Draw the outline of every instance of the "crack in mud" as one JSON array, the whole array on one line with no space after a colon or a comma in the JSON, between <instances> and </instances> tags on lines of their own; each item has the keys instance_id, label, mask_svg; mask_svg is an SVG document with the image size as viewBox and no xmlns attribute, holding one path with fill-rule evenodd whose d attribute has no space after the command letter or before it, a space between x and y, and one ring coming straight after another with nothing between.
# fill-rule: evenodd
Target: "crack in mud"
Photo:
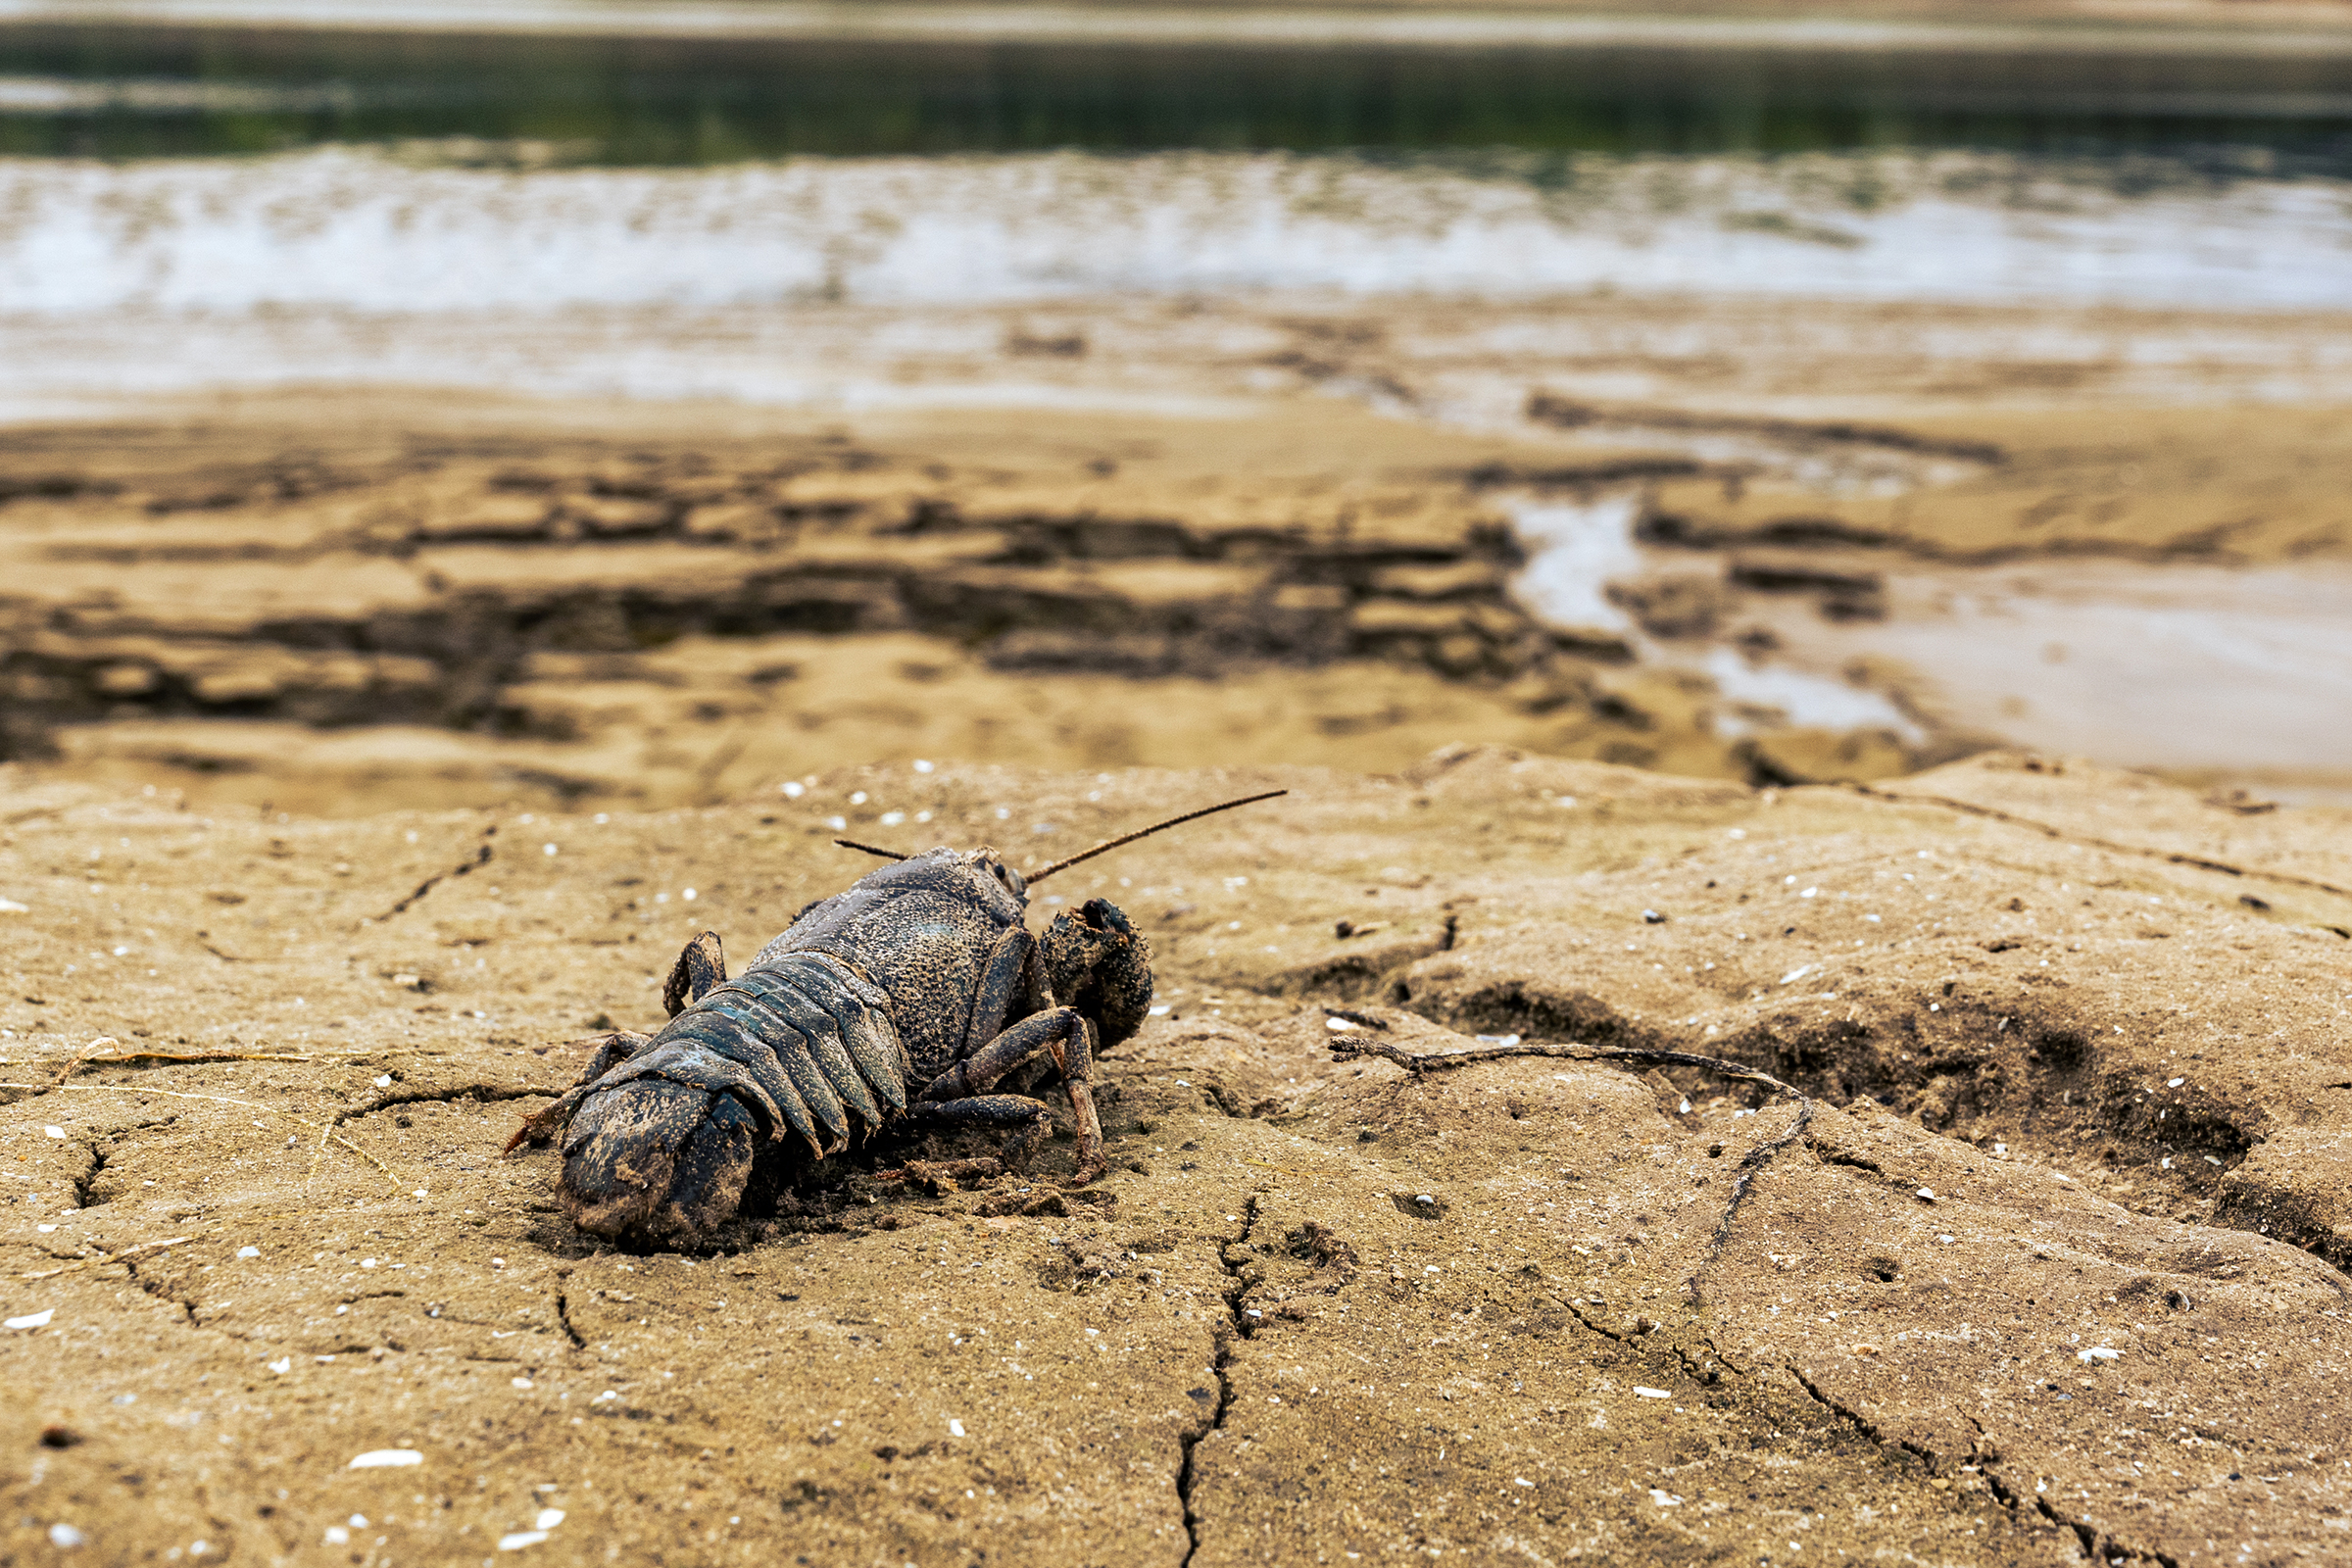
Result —
<instances>
[{"instance_id":1,"label":"crack in mud","mask_svg":"<svg viewBox=\"0 0 2352 1568\"><path fill-rule=\"evenodd\" d=\"M1883 803L1936 807L2022 827L2053 839L2120 854L2249 879L2314 890L2352 901L2352 889L2290 873L2245 867L2200 856L2128 844L2093 836L2073 834L2055 826L1993 808L1946 797L1898 793L1857 783L1846 787L1859 797Z\"/></svg>"},{"instance_id":2,"label":"crack in mud","mask_svg":"<svg viewBox=\"0 0 2352 1568\"><path fill-rule=\"evenodd\" d=\"M128 1276L145 1294L158 1299L170 1301L180 1307L187 1325L200 1328L207 1327L200 1318L197 1303L193 1298L174 1294L163 1280L144 1277L140 1272L137 1261L127 1258L120 1258Z\"/></svg>"},{"instance_id":3,"label":"crack in mud","mask_svg":"<svg viewBox=\"0 0 2352 1568\"><path fill-rule=\"evenodd\" d=\"M2090 1561L2149 1560L2170 1568L2180 1568L2176 1560L2162 1552L2121 1543L2110 1536L2103 1541L2095 1526L2063 1515L2045 1495L2033 1497L2034 1509L2050 1524L2074 1536L2083 1558ZM1881 1450L1898 1450L1920 1461L1933 1476L1941 1460L1934 1451L1898 1439L1890 1441L1874 1422L1827 1394L1807 1373L1790 1362L1788 1369L1791 1377L1811 1398L1848 1424ZM2014 1515L2020 1513L2025 1495L2000 1478L1989 1464L1983 1464L1983 1473L1995 1498Z\"/></svg>"},{"instance_id":4,"label":"crack in mud","mask_svg":"<svg viewBox=\"0 0 2352 1568\"><path fill-rule=\"evenodd\" d=\"M461 861L450 870L426 878L412 892L376 918L377 923L387 921L399 915L422 899L443 881L465 876L493 859L494 850L490 843L479 844L472 858ZM495 822L482 830L485 841L498 832Z\"/></svg>"},{"instance_id":5,"label":"crack in mud","mask_svg":"<svg viewBox=\"0 0 2352 1568\"><path fill-rule=\"evenodd\" d=\"M468 1102L490 1103L525 1099L562 1096L566 1091L547 1087L487 1084L468 1084L450 1089L427 1091L393 1091L360 1105L340 1111L332 1118L332 1125L341 1126L383 1111L409 1105Z\"/></svg>"},{"instance_id":6,"label":"crack in mud","mask_svg":"<svg viewBox=\"0 0 2352 1568\"><path fill-rule=\"evenodd\" d=\"M1737 1166L1730 1199L1709 1239L1706 1253L1686 1282L1686 1292L1696 1298L1699 1278L1716 1262L1729 1240L1737 1215L1752 1190L1754 1181L1779 1152L1805 1137L1816 1108L1813 1098L1765 1070L1733 1060L1678 1051L1566 1044L1520 1043L1440 1053L1413 1053L1387 1042L1341 1036L1328 1043L1336 1060L1370 1055L1391 1061L1416 1077L1425 1072L1493 1060L1532 1057L1596 1062L1630 1062L1695 1067L1722 1077L1755 1084L1791 1097L1798 1103L1798 1112L1785 1131L1754 1146Z\"/></svg>"},{"instance_id":7,"label":"crack in mud","mask_svg":"<svg viewBox=\"0 0 2352 1568\"><path fill-rule=\"evenodd\" d=\"M560 1326L574 1349L586 1348L587 1342L574 1326L570 1317L568 1307L568 1296L566 1291L559 1290L555 1297L555 1315Z\"/></svg>"},{"instance_id":8,"label":"crack in mud","mask_svg":"<svg viewBox=\"0 0 2352 1568\"><path fill-rule=\"evenodd\" d=\"M106 1151L95 1141L86 1146L90 1156L90 1164L84 1171L71 1179L76 1210L97 1206L105 1200L94 1198L94 1189L97 1178L108 1166Z\"/></svg>"},{"instance_id":9,"label":"crack in mud","mask_svg":"<svg viewBox=\"0 0 2352 1568\"><path fill-rule=\"evenodd\" d=\"M1218 1258L1229 1284L1222 1294L1227 1319L1213 1331L1215 1353L1210 1367L1217 1384L1215 1402L1208 1420L1196 1432L1179 1440L1183 1456L1176 1484L1189 1544L1179 1568L1189 1568L1201 1544L1200 1519L1194 1505L1194 1491L1198 1481L1196 1462L1199 1445L1223 1426L1235 1398L1230 1373L1232 1340L1250 1337L1242 1316L1241 1302L1249 1287L1241 1268L1230 1255L1231 1250L1247 1245L1259 1216L1260 1195L1251 1195L1245 1203L1243 1228L1237 1236L1219 1242Z\"/></svg>"}]
</instances>

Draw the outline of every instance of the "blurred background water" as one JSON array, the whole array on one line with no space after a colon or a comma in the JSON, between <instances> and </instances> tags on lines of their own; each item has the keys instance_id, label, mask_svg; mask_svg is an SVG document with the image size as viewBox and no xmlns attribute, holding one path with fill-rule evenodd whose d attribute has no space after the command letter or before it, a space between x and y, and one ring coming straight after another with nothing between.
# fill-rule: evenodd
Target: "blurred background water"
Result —
<instances>
[{"instance_id":1,"label":"blurred background water","mask_svg":"<svg viewBox=\"0 0 2352 1568\"><path fill-rule=\"evenodd\" d=\"M1091 292L1289 289L1526 296L1599 287L1823 297L2338 306L2352 284L2352 60L2169 55L1741 50L1233 49L536 38L59 28L0 32L0 312L52 315L146 308L220 314L281 306L384 313L852 299L967 303Z\"/></svg>"},{"instance_id":2,"label":"blurred background water","mask_svg":"<svg viewBox=\"0 0 2352 1568\"><path fill-rule=\"evenodd\" d=\"M448 388L564 398L715 399L778 409L1020 408L1196 416L1300 389L1448 429L1529 432L1532 394L1849 410L1896 357L1944 366L1907 390L1947 414L1991 387L2056 400L2082 386L2139 405L2343 403L2352 348L2352 36L1960 28L1850 34L1655 28L1504 44L1458 26L1416 42L1210 41L1259 13L1195 17L1180 43L979 32L891 38L635 31L360 28L338 7L280 7L279 25L42 20L38 5L0 9L0 420L56 420L140 399L288 388ZM1651 640L1615 586L1665 560L1635 539L1647 504L1637 485L1596 496L1505 498L1534 562L1518 592L1555 621L1615 634L1770 722L1879 727L1913 746L1933 729L1886 682L1847 675L1882 655L1932 670L1969 733L2222 774L2248 734L2252 768L2352 778L2352 753L2310 718L2337 701L2352 659L2352 580L2325 563L2156 587L2146 564L2082 576L2084 601L1939 568L1892 583L1895 618L1776 620L1772 654ZM1835 495L1908 495L1971 471L1747 424L1636 413L1592 427ZM2057 659L1989 659L2106 616L2116 625Z\"/></svg>"}]
</instances>

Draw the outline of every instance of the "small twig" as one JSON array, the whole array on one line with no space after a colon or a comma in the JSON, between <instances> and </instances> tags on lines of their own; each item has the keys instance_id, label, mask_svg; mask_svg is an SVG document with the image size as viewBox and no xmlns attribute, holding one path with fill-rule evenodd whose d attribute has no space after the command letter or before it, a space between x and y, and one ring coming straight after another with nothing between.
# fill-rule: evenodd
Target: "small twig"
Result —
<instances>
[{"instance_id":1,"label":"small twig","mask_svg":"<svg viewBox=\"0 0 2352 1568\"><path fill-rule=\"evenodd\" d=\"M228 1104L280 1117L320 1132L322 1139L330 1139L373 1166L402 1191L408 1190L402 1178L388 1165L351 1141L309 1119L278 1108L233 1097L163 1090L139 1085L93 1084L86 1085L67 1083L39 1084L0 1082L0 1090L111 1092Z\"/></svg>"},{"instance_id":2,"label":"small twig","mask_svg":"<svg viewBox=\"0 0 2352 1568\"><path fill-rule=\"evenodd\" d=\"M140 1244L95 1257L77 1260L58 1268L23 1273L18 1277L27 1281L48 1279L82 1269L99 1267L122 1261L145 1252L160 1250L190 1242L194 1237L183 1236L159 1241Z\"/></svg>"},{"instance_id":3,"label":"small twig","mask_svg":"<svg viewBox=\"0 0 2352 1568\"><path fill-rule=\"evenodd\" d=\"M1706 1255L1692 1274L1689 1285L1695 1291L1698 1276L1714 1263L1729 1239L1731 1228L1758 1174L1779 1152L1804 1135L1814 1114L1815 1102L1793 1086L1761 1069L1740 1062L1678 1051L1563 1044L1522 1043L1439 1053L1411 1053L1390 1042L1337 1035L1328 1042L1337 1059L1375 1056L1395 1063L1417 1077L1428 1072L1499 1059L1533 1057L1588 1061L1613 1061L1694 1067L1722 1077L1750 1082L1792 1098L1798 1104L1797 1114L1784 1132L1751 1148L1736 1169L1731 1198L1709 1241Z\"/></svg>"},{"instance_id":4,"label":"small twig","mask_svg":"<svg viewBox=\"0 0 2352 1568\"><path fill-rule=\"evenodd\" d=\"M81 1055L72 1059L75 1069L103 1064L147 1061L177 1063L196 1063L249 1061L274 1061L308 1063L318 1058L309 1054L229 1052L172 1053L154 1051L133 1051Z\"/></svg>"},{"instance_id":5,"label":"small twig","mask_svg":"<svg viewBox=\"0 0 2352 1568\"><path fill-rule=\"evenodd\" d=\"M318 1124L318 1136L312 1152L304 1183L306 1191L316 1179L331 1129L331 1124L322 1122Z\"/></svg>"}]
</instances>

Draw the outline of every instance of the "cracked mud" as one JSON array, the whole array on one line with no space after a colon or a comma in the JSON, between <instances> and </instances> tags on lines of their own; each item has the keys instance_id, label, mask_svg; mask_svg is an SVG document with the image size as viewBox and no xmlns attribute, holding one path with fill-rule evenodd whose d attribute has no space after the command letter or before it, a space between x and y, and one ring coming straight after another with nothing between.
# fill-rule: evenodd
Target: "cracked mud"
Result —
<instances>
[{"instance_id":1,"label":"cracked mud","mask_svg":"<svg viewBox=\"0 0 2352 1568\"><path fill-rule=\"evenodd\" d=\"M514 1560L875 1563L1570 1562L2306 1563L2352 1554L2352 1461L2337 1437L2352 1329L2352 896L2342 813L2234 810L2147 780L1996 755L1876 788L1764 790L1459 748L1392 778L1299 769L1062 776L958 766L836 771L796 797L652 814L400 813L342 822L173 809L168 800L45 783L12 790L0 833L1 974L0 1318L0 1561L48 1561L53 1524L82 1532L78 1562L416 1562ZM1152 934L1166 1012L1099 1065L1111 1176L1066 1194L1067 1139L996 1175L977 1137L854 1152L761 1203L706 1254L635 1254L592 1246L561 1219L548 1156L498 1152L520 1117L565 1087L604 1031L646 1025L678 946L706 926L745 951L859 871L825 820L888 844L996 842L1026 865L1176 807L1263 785L1296 792L1263 817L1218 817L1088 863L1059 894L1115 897ZM1374 1037L1413 1054L1499 1047L1516 1044L1687 1053L1746 1063L1797 1088L1817 1108L1799 1133L1788 1096L1689 1065L1516 1056L1418 1074L1331 1045Z\"/></svg>"}]
</instances>

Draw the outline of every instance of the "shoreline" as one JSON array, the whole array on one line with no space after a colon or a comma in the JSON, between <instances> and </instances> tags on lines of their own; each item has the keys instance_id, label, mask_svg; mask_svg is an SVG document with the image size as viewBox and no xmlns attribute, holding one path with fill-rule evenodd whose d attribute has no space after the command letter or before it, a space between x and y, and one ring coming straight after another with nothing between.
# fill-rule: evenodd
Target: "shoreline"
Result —
<instances>
[{"instance_id":1,"label":"shoreline","mask_svg":"<svg viewBox=\"0 0 2352 1568\"><path fill-rule=\"evenodd\" d=\"M2021 21L1861 14L1773 18L1731 14L1625 15L1564 7L1217 6L922 3L918 0L769 5L695 0L673 5L513 0L488 8L442 0L378 0L324 12L314 0L134 0L122 4L11 0L0 4L0 30L44 27L271 28L288 31L541 35L695 39L1329 47L1731 50L1860 54L2007 52L2090 55L2352 58L2352 14L2316 7L2174 7L2054 8Z\"/></svg>"}]
</instances>

